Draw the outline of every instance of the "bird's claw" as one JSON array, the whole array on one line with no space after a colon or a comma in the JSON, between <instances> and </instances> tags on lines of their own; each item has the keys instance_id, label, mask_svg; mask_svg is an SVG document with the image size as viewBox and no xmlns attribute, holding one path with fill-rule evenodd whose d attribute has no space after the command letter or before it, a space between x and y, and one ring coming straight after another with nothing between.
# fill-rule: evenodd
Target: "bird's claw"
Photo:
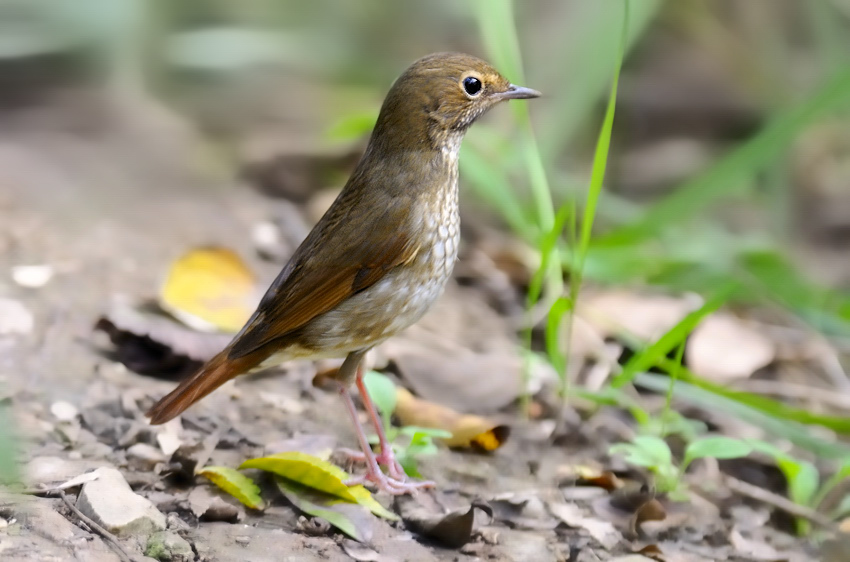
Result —
<instances>
[{"instance_id":1,"label":"bird's claw","mask_svg":"<svg viewBox=\"0 0 850 562\"><path fill-rule=\"evenodd\" d=\"M365 454L359 451L344 448L337 451L342 454L350 461L359 462L365 462L367 466L367 473L344 481L346 485L370 484L375 486L380 491L384 491L394 495L401 495L415 492L419 490L434 487L434 482L428 481L408 481L404 470L391 451L387 455L383 452L375 456L376 463L387 467L387 474L379 470L372 470Z\"/></svg>"}]
</instances>

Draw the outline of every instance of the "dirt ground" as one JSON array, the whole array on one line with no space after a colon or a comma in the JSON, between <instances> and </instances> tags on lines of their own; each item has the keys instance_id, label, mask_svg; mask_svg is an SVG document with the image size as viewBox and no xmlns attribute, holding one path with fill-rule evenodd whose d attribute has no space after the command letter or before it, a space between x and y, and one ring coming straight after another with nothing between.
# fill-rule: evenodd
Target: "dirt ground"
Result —
<instances>
[{"instance_id":1,"label":"dirt ground","mask_svg":"<svg viewBox=\"0 0 850 562\"><path fill-rule=\"evenodd\" d=\"M222 244L240 253L264 283L274 276L281 264L259 258L251 234L256 224L292 215L294 205L197 171L193 132L158 106L143 99L117 99L99 92L75 91L41 107L6 113L0 126L0 296L21 303L34 319L33 327L0 336L0 388L3 404L12 406L27 486L55 485L100 467L117 467L136 494L146 498L167 518L166 536L183 546L159 555L160 560L409 560L414 561L549 560L815 560L823 553L775 526L775 509L720 488L700 492L690 503L667 505L667 520L635 526L632 512L616 509L604 488L577 485L575 467L597 466L635 477L622 462L608 457L607 446L629 434L627 417L614 410L582 422L581 412L570 412L564 427L555 429L552 416L542 415L532 422L520 421L514 402L519 360L512 357L517 333L510 318L493 310L491 295L478 284L452 285L438 308L417 327L376 353L378 365L417 364L420 370L440 369L442 353L435 338L457 335L460 347L474 351L476 361L448 363L454 370L443 388L402 381L435 401L445 400L508 424L512 433L504 446L490 454L445 450L423 461L420 472L437 482L437 489L403 501L379 496L381 503L404 514L417 504L434 514L467 509L473 500L487 501L494 515L477 512L471 539L459 548L449 548L414 531L409 519L394 524L374 517L369 544L364 546L305 516L263 484L271 503L262 513L247 509L161 451L163 431L187 448L202 444L210 464L234 467L247 458L261 455L287 439L327 440L340 446L354 446L354 436L336 395L311 386L316 365L298 364L241 379L205 399L176 425L149 428L141 413L174 385L173 381L133 372L114 359L114 346L93 325L116 306L154 297L167 265L188 247ZM0 499L0 558L7 560L122 560L123 553L79 518L61 497L3 495ZM50 264L55 274L44 286L30 289L12 281L9 271L20 264ZM117 541L132 560L141 560L151 544L149 531L120 536ZM466 382L449 389L455 374L476 377L474 387L482 398L475 408ZM716 477L711 466L698 466L696 479ZM67 489L68 503L78 502L79 486ZM307 231L295 225L291 244ZM147 444L147 457L132 446Z\"/></svg>"}]
</instances>

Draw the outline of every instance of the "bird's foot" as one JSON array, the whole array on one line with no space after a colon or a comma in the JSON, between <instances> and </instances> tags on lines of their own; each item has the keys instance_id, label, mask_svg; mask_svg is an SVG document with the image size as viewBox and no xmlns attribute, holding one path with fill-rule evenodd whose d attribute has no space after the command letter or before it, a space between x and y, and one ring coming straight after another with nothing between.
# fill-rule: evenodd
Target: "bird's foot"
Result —
<instances>
[{"instance_id":1,"label":"bird's foot","mask_svg":"<svg viewBox=\"0 0 850 562\"><path fill-rule=\"evenodd\" d=\"M362 484L374 486L378 491L382 491L394 495L412 494L422 489L432 488L436 485L431 481L408 481L390 476L379 470L373 472L369 469L366 474L354 477L345 481L345 485L352 486Z\"/></svg>"},{"instance_id":2,"label":"bird's foot","mask_svg":"<svg viewBox=\"0 0 850 562\"><path fill-rule=\"evenodd\" d=\"M350 449L339 449L338 451L352 461L357 462L365 462L367 466L367 471L364 475L351 478L344 483L348 485L369 484L373 485L380 491L384 491L394 495L401 495L415 492L419 490L434 487L434 482L428 481L409 481L402 467L391 451L387 455L383 452L375 456L378 465L387 466L387 473L382 472L376 465L372 465L366 455L362 452Z\"/></svg>"},{"instance_id":3,"label":"bird's foot","mask_svg":"<svg viewBox=\"0 0 850 562\"><path fill-rule=\"evenodd\" d=\"M392 478L398 480L403 480L407 477L403 468L392 453L387 454L383 453L375 455L375 459L378 464L387 468L387 474ZM336 451L347 459L348 461L369 464L366 456L363 452L347 448L341 448Z\"/></svg>"}]
</instances>

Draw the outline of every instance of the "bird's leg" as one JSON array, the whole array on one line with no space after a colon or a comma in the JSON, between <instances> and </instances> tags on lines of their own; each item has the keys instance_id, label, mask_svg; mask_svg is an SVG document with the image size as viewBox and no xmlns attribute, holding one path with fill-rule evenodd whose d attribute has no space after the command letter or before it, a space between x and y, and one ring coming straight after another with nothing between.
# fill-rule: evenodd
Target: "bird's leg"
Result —
<instances>
[{"instance_id":1,"label":"bird's leg","mask_svg":"<svg viewBox=\"0 0 850 562\"><path fill-rule=\"evenodd\" d=\"M379 417L362 381L362 370L359 363L366 351L351 352L339 369L340 392L354 424L354 428L362 451L362 458L360 454L349 455L365 461L367 470L366 475L348 480L346 484L353 485L371 482L379 489L397 495L411 492L419 488L432 487L433 482L405 482L405 474L397 461L387 440ZM369 444L348 388L351 378L355 378L363 402L378 433L382 449L381 454L376 457ZM380 470L379 461L388 466L389 476Z\"/></svg>"},{"instance_id":2,"label":"bird's leg","mask_svg":"<svg viewBox=\"0 0 850 562\"><path fill-rule=\"evenodd\" d=\"M387 471L390 477L401 480L406 479L406 474L403 468L395 457L392 447L387 438L382 420L373 403L363 380L363 368L362 363L358 366L356 377L356 385L362 401L366 410L367 411L378 436L381 452L376 458L378 463L387 466Z\"/></svg>"}]
</instances>

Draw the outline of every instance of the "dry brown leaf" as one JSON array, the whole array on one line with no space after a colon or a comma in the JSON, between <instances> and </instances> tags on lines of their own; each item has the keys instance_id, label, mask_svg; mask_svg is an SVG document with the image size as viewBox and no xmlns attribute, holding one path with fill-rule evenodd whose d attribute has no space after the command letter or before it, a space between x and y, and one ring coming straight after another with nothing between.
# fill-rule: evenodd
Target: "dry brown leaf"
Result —
<instances>
[{"instance_id":1,"label":"dry brown leaf","mask_svg":"<svg viewBox=\"0 0 850 562\"><path fill-rule=\"evenodd\" d=\"M481 500L473 500L468 508L456 510L449 513L434 513L432 502L426 502L430 505L424 505L411 498L399 496L396 500L397 508L408 529L416 533L432 539L449 548L460 548L472 539L475 509L481 510L489 519L493 519L493 509L485 502Z\"/></svg>"},{"instance_id":2,"label":"dry brown leaf","mask_svg":"<svg viewBox=\"0 0 850 562\"><path fill-rule=\"evenodd\" d=\"M776 356L776 348L773 341L733 315L725 313L716 313L704 319L693 331L688 339L685 352L686 361L690 368L701 375L719 382L749 377L756 371L770 364Z\"/></svg>"},{"instance_id":3,"label":"dry brown leaf","mask_svg":"<svg viewBox=\"0 0 850 562\"><path fill-rule=\"evenodd\" d=\"M115 301L107 314L100 318L94 326L94 330L105 332L115 347L114 358L136 373L156 375L161 378L169 378L194 371L202 362L211 357L229 342L231 336L227 334L200 333L187 327L157 310L148 310L143 307L135 308L121 301Z\"/></svg>"},{"instance_id":4,"label":"dry brown leaf","mask_svg":"<svg viewBox=\"0 0 850 562\"><path fill-rule=\"evenodd\" d=\"M253 312L256 302L255 276L237 254L225 248L200 248L191 250L180 257L172 265L160 290L159 301L163 308L194 329L208 331L236 332L241 328Z\"/></svg>"},{"instance_id":5,"label":"dry brown leaf","mask_svg":"<svg viewBox=\"0 0 850 562\"><path fill-rule=\"evenodd\" d=\"M630 524L630 532L634 537L640 532L642 524L648 521L663 521L668 516L664 507L658 499L651 499L639 507L635 512Z\"/></svg>"},{"instance_id":6,"label":"dry brown leaf","mask_svg":"<svg viewBox=\"0 0 850 562\"><path fill-rule=\"evenodd\" d=\"M578 314L599 330L603 337L617 336L625 332L646 342L654 341L668 331L689 313L699 308L703 300L694 294L679 298L663 295L639 294L623 291L612 291L587 296L578 306Z\"/></svg>"},{"instance_id":7,"label":"dry brown leaf","mask_svg":"<svg viewBox=\"0 0 850 562\"><path fill-rule=\"evenodd\" d=\"M650 544L640 549L636 553L660 562L664 562L663 552L658 545L654 544Z\"/></svg>"},{"instance_id":8,"label":"dry brown leaf","mask_svg":"<svg viewBox=\"0 0 850 562\"><path fill-rule=\"evenodd\" d=\"M570 527L584 529L587 533L608 550L615 548L623 538L620 532L615 528L613 524L607 521L586 515L579 507L573 504L559 503L549 503L549 509L554 516Z\"/></svg>"},{"instance_id":9,"label":"dry brown leaf","mask_svg":"<svg viewBox=\"0 0 850 562\"><path fill-rule=\"evenodd\" d=\"M397 403L395 413L402 425L413 426L446 430L452 433L452 437L442 441L449 447L470 448L488 452L499 448L507 439L509 435L509 427L475 415L467 415L461 414L447 407L414 397L410 392L402 388L397 388Z\"/></svg>"}]
</instances>

